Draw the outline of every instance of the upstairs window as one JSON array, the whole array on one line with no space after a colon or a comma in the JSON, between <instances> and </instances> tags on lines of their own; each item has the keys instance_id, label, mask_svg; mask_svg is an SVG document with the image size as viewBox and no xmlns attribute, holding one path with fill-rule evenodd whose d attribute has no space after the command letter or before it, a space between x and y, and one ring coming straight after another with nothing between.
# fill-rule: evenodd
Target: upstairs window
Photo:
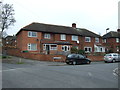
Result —
<instances>
[{"instance_id":1,"label":"upstairs window","mask_svg":"<svg viewBox=\"0 0 120 90\"><path fill-rule=\"evenodd\" d=\"M78 36L72 35L72 41L78 41Z\"/></svg>"},{"instance_id":2,"label":"upstairs window","mask_svg":"<svg viewBox=\"0 0 120 90\"><path fill-rule=\"evenodd\" d=\"M44 35L45 40L46 39L50 39L51 37L51 35L46 33Z\"/></svg>"},{"instance_id":3,"label":"upstairs window","mask_svg":"<svg viewBox=\"0 0 120 90\"><path fill-rule=\"evenodd\" d=\"M116 38L116 42L119 43L119 38Z\"/></svg>"},{"instance_id":4,"label":"upstairs window","mask_svg":"<svg viewBox=\"0 0 120 90\"><path fill-rule=\"evenodd\" d=\"M95 38L95 42L99 43L99 38Z\"/></svg>"},{"instance_id":5,"label":"upstairs window","mask_svg":"<svg viewBox=\"0 0 120 90\"><path fill-rule=\"evenodd\" d=\"M106 43L108 41L105 39L103 39L103 43Z\"/></svg>"},{"instance_id":6,"label":"upstairs window","mask_svg":"<svg viewBox=\"0 0 120 90\"><path fill-rule=\"evenodd\" d=\"M85 42L91 42L91 38L89 37L85 37Z\"/></svg>"},{"instance_id":7,"label":"upstairs window","mask_svg":"<svg viewBox=\"0 0 120 90\"><path fill-rule=\"evenodd\" d=\"M65 34L61 34L61 40L66 40L66 35Z\"/></svg>"},{"instance_id":8,"label":"upstairs window","mask_svg":"<svg viewBox=\"0 0 120 90\"><path fill-rule=\"evenodd\" d=\"M29 31L28 33L28 37L37 37L37 32L35 32Z\"/></svg>"}]
</instances>

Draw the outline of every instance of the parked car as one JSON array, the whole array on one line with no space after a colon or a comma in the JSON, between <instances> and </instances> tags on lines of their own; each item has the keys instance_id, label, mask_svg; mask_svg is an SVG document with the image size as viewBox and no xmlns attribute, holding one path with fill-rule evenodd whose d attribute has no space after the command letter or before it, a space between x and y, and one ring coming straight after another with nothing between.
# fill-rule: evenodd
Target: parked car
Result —
<instances>
[{"instance_id":1,"label":"parked car","mask_svg":"<svg viewBox=\"0 0 120 90\"><path fill-rule=\"evenodd\" d=\"M91 60L80 54L70 54L66 56L66 63L71 65L82 64L90 64L91 62Z\"/></svg>"},{"instance_id":2,"label":"parked car","mask_svg":"<svg viewBox=\"0 0 120 90\"><path fill-rule=\"evenodd\" d=\"M113 62L113 63L117 61L120 61L120 54L116 53L108 53L110 54L106 54L104 57L105 64L107 62Z\"/></svg>"}]
</instances>

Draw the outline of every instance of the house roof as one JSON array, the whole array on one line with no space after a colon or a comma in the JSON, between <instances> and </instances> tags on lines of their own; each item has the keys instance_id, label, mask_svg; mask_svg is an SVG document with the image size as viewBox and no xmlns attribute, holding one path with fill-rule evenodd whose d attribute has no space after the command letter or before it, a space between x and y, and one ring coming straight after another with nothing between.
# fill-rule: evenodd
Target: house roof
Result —
<instances>
[{"instance_id":1,"label":"house roof","mask_svg":"<svg viewBox=\"0 0 120 90\"><path fill-rule=\"evenodd\" d=\"M4 39L10 39L8 40L12 39L10 40L16 39L16 36L8 36Z\"/></svg>"},{"instance_id":2,"label":"house roof","mask_svg":"<svg viewBox=\"0 0 120 90\"><path fill-rule=\"evenodd\" d=\"M120 32L110 31L110 32L104 35L103 34L103 38L116 38L120 37Z\"/></svg>"},{"instance_id":3,"label":"house roof","mask_svg":"<svg viewBox=\"0 0 120 90\"><path fill-rule=\"evenodd\" d=\"M33 31L51 33L65 34L76 35L90 36L93 37L100 37L100 36L86 29L80 29L82 28L77 29L72 27L67 26L53 25L49 24L37 23L32 23L22 28L21 29L16 35L18 35L20 31L24 30L27 31Z\"/></svg>"},{"instance_id":4,"label":"house roof","mask_svg":"<svg viewBox=\"0 0 120 90\"><path fill-rule=\"evenodd\" d=\"M78 34L84 36L97 37L102 37L100 35L96 34L95 33L83 28L79 28L75 29L80 33Z\"/></svg>"}]
</instances>

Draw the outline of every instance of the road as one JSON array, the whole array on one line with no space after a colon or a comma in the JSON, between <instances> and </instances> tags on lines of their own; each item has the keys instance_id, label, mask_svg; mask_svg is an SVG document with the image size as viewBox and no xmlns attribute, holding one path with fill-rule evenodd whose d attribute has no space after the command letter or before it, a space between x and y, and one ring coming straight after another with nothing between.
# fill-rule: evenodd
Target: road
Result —
<instances>
[{"instance_id":1,"label":"road","mask_svg":"<svg viewBox=\"0 0 120 90\"><path fill-rule=\"evenodd\" d=\"M66 65L65 63L55 62L51 62L37 61L37 64L36 62L32 62L33 64L30 63L26 64L27 63L21 64L17 64L3 63L2 68L3 69L2 74L2 87L5 88L118 88L118 76L113 73L114 69L115 69L118 67L118 63L111 63L97 62L93 62L89 65Z\"/></svg>"}]
</instances>

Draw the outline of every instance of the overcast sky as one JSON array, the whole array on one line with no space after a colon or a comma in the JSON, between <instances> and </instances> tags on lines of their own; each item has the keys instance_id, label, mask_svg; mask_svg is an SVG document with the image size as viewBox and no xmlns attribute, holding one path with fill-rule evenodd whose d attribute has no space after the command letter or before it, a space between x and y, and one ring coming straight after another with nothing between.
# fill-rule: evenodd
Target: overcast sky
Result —
<instances>
[{"instance_id":1,"label":"overcast sky","mask_svg":"<svg viewBox=\"0 0 120 90\"><path fill-rule=\"evenodd\" d=\"M118 27L118 1L120 1L120 0L3 0L3 3L13 4L13 6L15 10L15 15L16 23L7 30L7 33L10 35L16 34L20 29L21 28L33 22L37 22L42 23L60 25L67 26L71 26L72 23L76 23L78 29L79 28L85 28L94 32L98 34L101 33L101 35L105 34L106 32L106 28L110 28L109 32L110 31L116 31Z\"/></svg>"}]
</instances>

